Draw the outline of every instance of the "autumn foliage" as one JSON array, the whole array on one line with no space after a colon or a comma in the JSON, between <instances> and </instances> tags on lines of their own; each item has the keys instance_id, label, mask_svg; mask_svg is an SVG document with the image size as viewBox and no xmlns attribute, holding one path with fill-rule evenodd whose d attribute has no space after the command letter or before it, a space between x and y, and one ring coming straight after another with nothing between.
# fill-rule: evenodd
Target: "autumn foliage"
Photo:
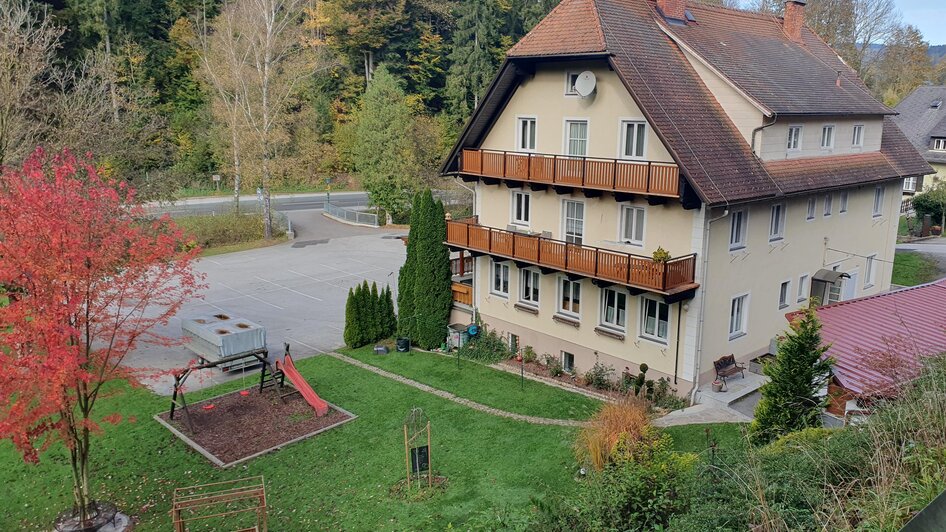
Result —
<instances>
[{"instance_id":1,"label":"autumn foliage","mask_svg":"<svg viewBox=\"0 0 946 532\"><path fill-rule=\"evenodd\" d=\"M188 248L184 235L169 219L148 219L129 186L108 182L90 164L65 153L51 158L39 149L19 168L4 168L0 180L0 285L4 300L0 306L0 437L11 439L26 461L36 462L43 448L62 440L71 453L77 513L85 515L90 502L88 470L90 438L102 422L118 422L118 418L96 419L92 411L105 383L117 380L137 380L141 375L120 364L126 355L143 342L170 343L171 339L155 335L153 327L166 323L202 286L202 278L191 269L197 250Z\"/></svg>"}]
</instances>

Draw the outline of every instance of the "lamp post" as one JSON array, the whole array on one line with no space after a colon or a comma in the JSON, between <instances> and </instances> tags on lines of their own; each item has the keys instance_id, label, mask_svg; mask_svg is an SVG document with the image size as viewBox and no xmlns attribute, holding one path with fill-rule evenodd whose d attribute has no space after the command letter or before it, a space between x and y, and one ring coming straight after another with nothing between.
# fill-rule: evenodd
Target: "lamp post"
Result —
<instances>
[{"instance_id":1,"label":"lamp post","mask_svg":"<svg viewBox=\"0 0 946 532\"><path fill-rule=\"evenodd\" d=\"M516 359L520 364L520 386L521 390L524 390L524 360L520 351L517 355Z\"/></svg>"}]
</instances>

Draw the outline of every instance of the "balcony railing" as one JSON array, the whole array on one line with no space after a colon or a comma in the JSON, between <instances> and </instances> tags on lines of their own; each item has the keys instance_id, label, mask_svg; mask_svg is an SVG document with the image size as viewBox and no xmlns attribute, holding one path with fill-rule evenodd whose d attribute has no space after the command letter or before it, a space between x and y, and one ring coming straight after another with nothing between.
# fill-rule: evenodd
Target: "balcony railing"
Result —
<instances>
[{"instance_id":1,"label":"balcony railing","mask_svg":"<svg viewBox=\"0 0 946 532\"><path fill-rule=\"evenodd\" d=\"M680 197L679 167L673 163L630 160L608 159L486 150L465 149L462 153L461 173L472 175L506 179L539 184L568 186L623 193L670 197Z\"/></svg>"},{"instance_id":2,"label":"balcony railing","mask_svg":"<svg viewBox=\"0 0 946 532\"><path fill-rule=\"evenodd\" d=\"M658 262L648 257L559 241L539 236L491 228L466 221L449 221L447 229L447 241L449 245L524 262L538 266L640 288L660 293L669 294L696 287L694 280L696 260L695 253L665 262Z\"/></svg>"},{"instance_id":3,"label":"balcony railing","mask_svg":"<svg viewBox=\"0 0 946 532\"><path fill-rule=\"evenodd\" d=\"M473 287L470 285L454 282L452 285L452 290L453 302L469 306L473 306Z\"/></svg>"},{"instance_id":4,"label":"balcony railing","mask_svg":"<svg viewBox=\"0 0 946 532\"><path fill-rule=\"evenodd\" d=\"M462 277L472 273L473 269L473 257L466 255L465 257L461 252L461 256L457 258L452 258L450 262L451 270L451 275Z\"/></svg>"}]
</instances>

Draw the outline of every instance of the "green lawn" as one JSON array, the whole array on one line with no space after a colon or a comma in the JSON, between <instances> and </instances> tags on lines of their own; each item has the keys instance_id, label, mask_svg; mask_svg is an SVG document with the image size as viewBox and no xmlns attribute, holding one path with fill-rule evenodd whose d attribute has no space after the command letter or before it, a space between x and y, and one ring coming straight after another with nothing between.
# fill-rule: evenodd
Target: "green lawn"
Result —
<instances>
[{"instance_id":1,"label":"green lawn","mask_svg":"<svg viewBox=\"0 0 946 532\"><path fill-rule=\"evenodd\" d=\"M663 430L673 438L673 449L679 452L688 452L701 453L708 449L707 430L709 430L709 436L716 441L719 449L731 449L743 447L746 443L743 433L745 425L740 423L712 423L710 424L698 424L667 427Z\"/></svg>"},{"instance_id":2,"label":"green lawn","mask_svg":"<svg viewBox=\"0 0 946 532\"><path fill-rule=\"evenodd\" d=\"M600 407L600 401L578 394L526 379L522 387L519 376L490 368L482 364L461 358L459 370L455 359L441 355L415 351L408 354L393 352L387 355L377 355L373 353L372 346L355 349L341 349L341 353L369 364L492 407L521 414L563 419L587 419Z\"/></svg>"},{"instance_id":3,"label":"green lawn","mask_svg":"<svg viewBox=\"0 0 946 532\"><path fill-rule=\"evenodd\" d=\"M893 270L892 283L905 286L913 286L933 281L937 279L941 274L935 261L917 252L909 251L900 251L896 253Z\"/></svg>"},{"instance_id":4,"label":"green lawn","mask_svg":"<svg viewBox=\"0 0 946 532\"><path fill-rule=\"evenodd\" d=\"M114 395L102 401L99 415L117 412L137 418L136 422L106 428L107 435L92 449L97 497L115 502L142 520L136 530L169 530L169 502L174 488L255 475L265 475L271 530L444 530L450 525L461 528L470 515L491 507L525 507L531 497L553 492L568 493L574 489L575 464L572 451L575 429L531 425L486 415L325 356L298 361L298 366L320 395L359 416L355 421L228 471L217 469L166 431L151 416L168 408L168 400L141 389L118 388ZM46 530L57 513L70 505L68 460L61 445L43 454L40 465L25 465L7 440L0 443L0 481L4 494L0 512L0 530ZM402 421L413 406L423 408L431 418L433 444L430 458L436 470L450 479L447 489L422 502L406 502L391 496L388 489L404 475ZM239 388L239 380L188 396L191 401ZM470 378L479 372L467 363ZM549 401L561 396L548 394Z\"/></svg>"}]
</instances>

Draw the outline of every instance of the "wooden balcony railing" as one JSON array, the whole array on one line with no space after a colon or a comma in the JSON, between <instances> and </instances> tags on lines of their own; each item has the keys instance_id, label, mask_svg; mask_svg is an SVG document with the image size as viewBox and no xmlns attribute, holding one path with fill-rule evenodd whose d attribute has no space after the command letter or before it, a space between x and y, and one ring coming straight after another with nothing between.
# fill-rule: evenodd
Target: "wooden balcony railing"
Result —
<instances>
[{"instance_id":1,"label":"wooden balcony railing","mask_svg":"<svg viewBox=\"0 0 946 532\"><path fill-rule=\"evenodd\" d=\"M664 263L655 261L652 258L593 247L568 243L539 236L496 229L464 221L449 221L447 229L447 241L448 245L508 258L543 267L640 288L660 293L669 294L696 287L694 283L696 254L679 257Z\"/></svg>"},{"instance_id":2,"label":"wooden balcony railing","mask_svg":"<svg viewBox=\"0 0 946 532\"><path fill-rule=\"evenodd\" d=\"M450 260L451 272L452 275L462 277L468 274L471 274L473 270L473 257L468 255L461 254L460 258L454 258Z\"/></svg>"},{"instance_id":3,"label":"wooden balcony railing","mask_svg":"<svg viewBox=\"0 0 946 532\"><path fill-rule=\"evenodd\" d=\"M581 157L485 150L464 149L462 153L461 172L466 174L542 184L567 186L624 193L671 197L680 197L679 168L675 163Z\"/></svg>"},{"instance_id":4,"label":"wooden balcony railing","mask_svg":"<svg viewBox=\"0 0 946 532\"><path fill-rule=\"evenodd\" d=\"M473 306L473 287L470 285L454 282L452 285L452 290L453 302L469 306Z\"/></svg>"}]
</instances>

